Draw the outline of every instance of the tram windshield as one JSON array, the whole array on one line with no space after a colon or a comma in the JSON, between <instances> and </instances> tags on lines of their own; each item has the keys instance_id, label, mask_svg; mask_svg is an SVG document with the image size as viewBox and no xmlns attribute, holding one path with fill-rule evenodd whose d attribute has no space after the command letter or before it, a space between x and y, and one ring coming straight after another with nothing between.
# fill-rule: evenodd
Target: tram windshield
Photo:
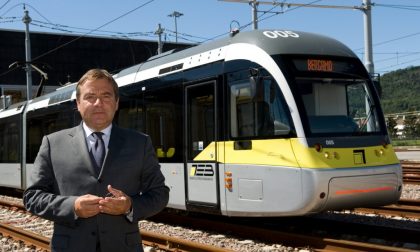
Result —
<instances>
[{"instance_id":1,"label":"tram windshield","mask_svg":"<svg viewBox=\"0 0 420 252\"><path fill-rule=\"evenodd\" d=\"M303 102L304 109L309 126L310 132L314 134L336 133L349 134L358 134L380 132L380 125L378 119L378 112L377 107L372 96L372 92L367 84L365 80L355 79L305 78L296 78L297 89Z\"/></svg>"},{"instance_id":2,"label":"tram windshield","mask_svg":"<svg viewBox=\"0 0 420 252\"><path fill-rule=\"evenodd\" d=\"M289 55L287 56L275 56L274 58L281 67L283 71L287 73L288 82L294 94L302 120L303 125L308 136L340 136L380 134L386 131L379 104L377 102L376 92L364 66L358 59L343 57L300 55Z\"/></svg>"},{"instance_id":3,"label":"tram windshield","mask_svg":"<svg viewBox=\"0 0 420 252\"><path fill-rule=\"evenodd\" d=\"M386 131L374 88L362 64L354 59L316 59L279 57L274 57L281 67L293 93L307 136L345 136L381 134ZM230 96L228 105L229 109L230 136L234 138L252 138L291 137L295 132L288 106L277 82L265 69L259 67L231 73L227 75Z\"/></svg>"}]
</instances>

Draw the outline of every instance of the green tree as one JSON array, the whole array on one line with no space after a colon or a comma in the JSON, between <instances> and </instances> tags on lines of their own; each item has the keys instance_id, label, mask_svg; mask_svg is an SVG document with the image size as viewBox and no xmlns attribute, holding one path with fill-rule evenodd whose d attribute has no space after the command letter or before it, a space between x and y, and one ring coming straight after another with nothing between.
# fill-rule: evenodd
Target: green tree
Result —
<instances>
[{"instance_id":1,"label":"green tree","mask_svg":"<svg viewBox=\"0 0 420 252\"><path fill-rule=\"evenodd\" d=\"M407 112L411 110L418 111L420 110L420 99L418 99L418 93L420 93L420 66L416 66L398 70L387 73L381 76L380 83L382 90L381 103L383 110L385 114Z\"/></svg>"}]
</instances>

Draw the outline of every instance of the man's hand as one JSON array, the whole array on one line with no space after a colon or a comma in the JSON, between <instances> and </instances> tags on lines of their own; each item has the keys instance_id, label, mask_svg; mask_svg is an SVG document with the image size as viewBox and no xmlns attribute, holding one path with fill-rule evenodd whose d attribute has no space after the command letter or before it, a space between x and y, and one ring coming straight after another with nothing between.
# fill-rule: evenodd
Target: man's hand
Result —
<instances>
[{"instance_id":1,"label":"man's hand","mask_svg":"<svg viewBox=\"0 0 420 252\"><path fill-rule=\"evenodd\" d=\"M100 213L100 207L99 203L102 198L94 195L86 194L88 195L83 195L77 198L74 204L74 209L77 216L81 218L86 218L94 216Z\"/></svg>"},{"instance_id":2,"label":"man's hand","mask_svg":"<svg viewBox=\"0 0 420 252\"><path fill-rule=\"evenodd\" d=\"M99 208L101 213L104 213L114 215L118 215L125 214L129 212L132 206L131 198L123 192L119 190L115 189L110 185L108 185L108 187L109 195L99 201Z\"/></svg>"}]
</instances>

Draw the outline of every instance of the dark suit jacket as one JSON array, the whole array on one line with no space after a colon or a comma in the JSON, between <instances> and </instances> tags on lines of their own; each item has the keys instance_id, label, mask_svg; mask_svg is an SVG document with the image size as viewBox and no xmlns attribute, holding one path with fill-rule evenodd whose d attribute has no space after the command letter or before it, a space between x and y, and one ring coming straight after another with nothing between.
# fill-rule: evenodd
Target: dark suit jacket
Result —
<instances>
[{"instance_id":1,"label":"dark suit jacket","mask_svg":"<svg viewBox=\"0 0 420 252\"><path fill-rule=\"evenodd\" d=\"M143 251L138 224L138 220L154 215L160 211L166 206L169 196L169 188L165 186L164 179L149 136L113 125L106 157L99 176L95 170L95 165L89 154L82 123L79 126L54 133L44 137L38 154L34 164L33 183L25 190L23 199L25 206L29 211L46 219L54 221L54 231L51 244L52 251L95 251L97 242L100 242L101 251ZM78 196L88 194L106 196L108 184L132 197L133 222L129 221L125 215L114 216L106 214L102 214L89 218L76 218L74 211L74 202Z\"/></svg>"}]
</instances>

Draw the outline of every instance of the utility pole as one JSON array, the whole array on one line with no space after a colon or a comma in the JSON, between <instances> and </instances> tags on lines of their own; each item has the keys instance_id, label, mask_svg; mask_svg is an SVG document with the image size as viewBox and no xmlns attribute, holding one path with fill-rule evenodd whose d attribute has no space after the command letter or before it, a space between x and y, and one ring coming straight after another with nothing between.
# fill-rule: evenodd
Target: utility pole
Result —
<instances>
[{"instance_id":1,"label":"utility pole","mask_svg":"<svg viewBox=\"0 0 420 252\"><path fill-rule=\"evenodd\" d=\"M24 11L25 14L22 20L26 27L25 32L25 44L26 60L26 64L25 71L26 69L27 89L27 101L28 101L33 98L32 97L32 77L31 70L32 72L31 63L31 46L30 42L29 25L32 20L29 15L27 10Z\"/></svg>"},{"instance_id":2,"label":"utility pole","mask_svg":"<svg viewBox=\"0 0 420 252\"><path fill-rule=\"evenodd\" d=\"M162 45L161 35L162 35L164 31L165 30L161 28L161 24L159 22L158 27L158 28L155 32L156 35L157 33L158 37L158 54L161 54L162 53L163 43Z\"/></svg>"},{"instance_id":3,"label":"utility pole","mask_svg":"<svg viewBox=\"0 0 420 252\"><path fill-rule=\"evenodd\" d=\"M30 44L29 23L32 21L29 15L27 10L24 11L25 14L22 20L26 25L25 36L25 41L26 59L25 66L27 81L27 103L25 107L24 111L22 115L22 142L21 149L22 153L21 172L22 173L21 180L21 187L26 189L27 185L27 174L28 176L26 158L27 157L26 152L27 142L26 144L27 134L27 127L26 118L29 101L32 97L32 77L31 70L32 72L31 63L31 49Z\"/></svg>"},{"instance_id":4,"label":"utility pole","mask_svg":"<svg viewBox=\"0 0 420 252\"><path fill-rule=\"evenodd\" d=\"M371 1L369 0L363 0L364 9L362 10L364 14L364 32L365 44L364 42L365 57L364 62L365 60L365 66L369 74L373 77L374 73L373 53L372 42L372 32L371 11Z\"/></svg>"},{"instance_id":5,"label":"utility pole","mask_svg":"<svg viewBox=\"0 0 420 252\"><path fill-rule=\"evenodd\" d=\"M177 18L181 17L182 15L183 17L183 13L177 12L179 11L175 11L167 16L172 17L174 17L175 25L175 31L176 39L176 43L178 42L178 38L177 25Z\"/></svg>"},{"instance_id":6,"label":"utility pole","mask_svg":"<svg viewBox=\"0 0 420 252\"><path fill-rule=\"evenodd\" d=\"M257 11L258 2L255 0L253 0L253 1L249 3L251 5L252 9L252 18L253 26L253 30L257 30L258 28L258 19L257 15L258 9Z\"/></svg>"}]
</instances>

